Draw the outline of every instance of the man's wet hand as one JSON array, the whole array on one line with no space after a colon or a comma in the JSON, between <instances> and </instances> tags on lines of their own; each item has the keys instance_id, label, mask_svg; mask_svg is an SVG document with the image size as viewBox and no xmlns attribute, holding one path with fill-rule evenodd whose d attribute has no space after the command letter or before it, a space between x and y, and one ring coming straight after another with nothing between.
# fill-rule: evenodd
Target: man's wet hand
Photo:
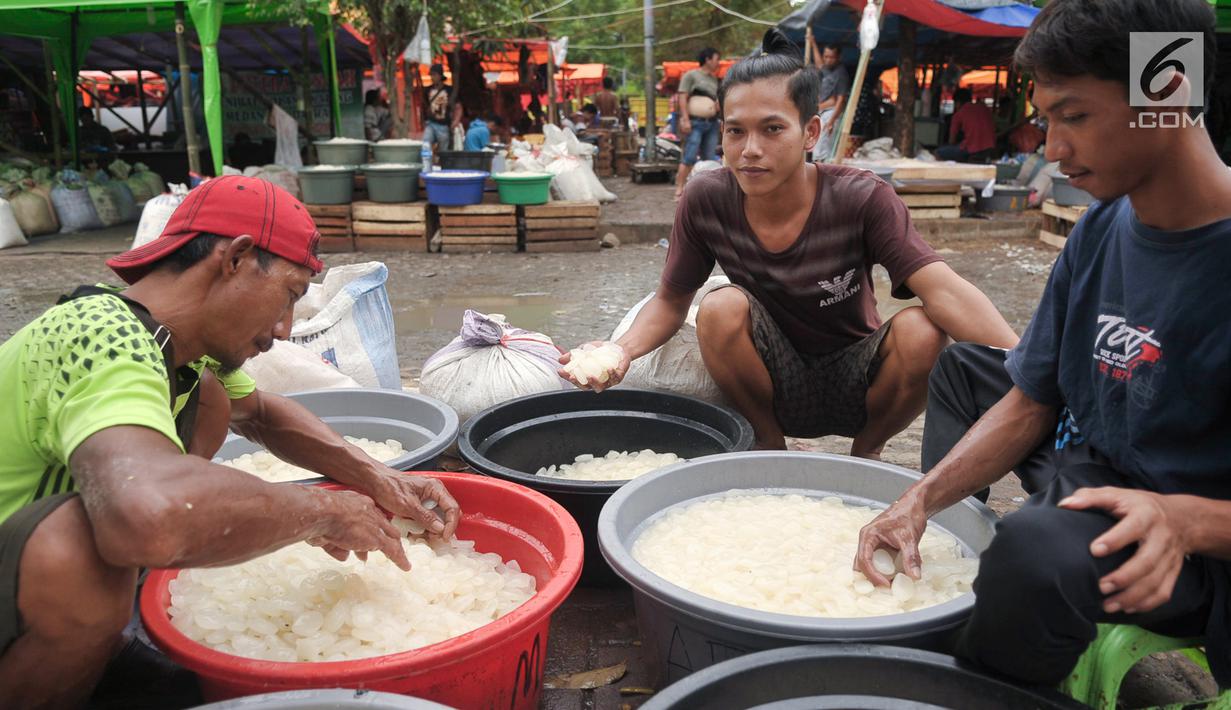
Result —
<instances>
[{"instance_id":1,"label":"man's wet hand","mask_svg":"<svg viewBox=\"0 0 1231 710\"><path fill-rule=\"evenodd\" d=\"M926 528L927 518L921 502L909 492L861 529L853 568L878 587L890 585L892 575L887 576L878 571L873 563L873 556L876 550L885 549L899 552L904 570L909 577L918 581L921 574L921 559L917 544Z\"/></svg>"}]
</instances>

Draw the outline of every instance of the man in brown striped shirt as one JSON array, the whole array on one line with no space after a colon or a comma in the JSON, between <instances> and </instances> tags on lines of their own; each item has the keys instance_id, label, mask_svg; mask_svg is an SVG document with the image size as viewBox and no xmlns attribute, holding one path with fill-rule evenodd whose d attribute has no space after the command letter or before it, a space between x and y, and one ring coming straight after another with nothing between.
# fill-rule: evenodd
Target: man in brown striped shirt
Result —
<instances>
[{"instance_id":1,"label":"man in brown striped shirt","mask_svg":"<svg viewBox=\"0 0 1231 710\"><path fill-rule=\"evenodd\" d=\"M696 292L717 264L731 280L731 286L713 291L701 301L696 329L704 364L729 401L752 423L760 448L785 448L785 436L812 437L835 434L853 437L852 455L877 458L885 442L919 416L926 402L928 373L950 338L1003 347L1013 347L1018 338L984 294L953 272L919 235L891 186L864 170L804 162L819 137L816 75L804 69L788 40L770 32L765 50L733 67L721 87L725 168L692 181L680 202L661 286L618 342L626 358L603 385L576 383L601 390L621 380L632 360L664 344L681 326ZM897 298L919 297L924 306L907 308L882 324L876 309L871 272L874 263L886 267Z\"/></svg>"}]
</instances>

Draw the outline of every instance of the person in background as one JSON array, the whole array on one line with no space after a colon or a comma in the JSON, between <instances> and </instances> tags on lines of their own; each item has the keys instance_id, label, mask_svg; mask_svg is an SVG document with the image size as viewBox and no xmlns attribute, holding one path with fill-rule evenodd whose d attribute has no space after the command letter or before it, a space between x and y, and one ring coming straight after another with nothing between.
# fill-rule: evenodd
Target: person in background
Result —
<instances>
[{"instance_id":1,"label":"person in background","mask_svg":"<svg viewBox=\"0 0 1231 710\"><path fill-rule=\"evenodd\" d=\"M972 91L968 88L960 88L953 94L956 108L951 120L949 134L949 144L937 147L936 156L942 160L952 160L960 162L987 162L995 153L996 139L995 119L992 111L981 101L972 101Z\"/></svg>"},{"instance_id":2,"label":"person in background","mask_svg":"<svg viewBox=\"0 0 1231 710\"><path fill-rule=\"evenodd\" d=\"M1227 326L1231 292L1223 286L1231 256L1231 178L1203 123L1182 121L1171 127L1148 127L1141 119L1157 106L1135 106L1130 96L1140 77L1128 73L1138 33L1191 37L1195 58L1174 63L1153 85L1173 94L1174 110L1194 118L1214 85L1218 48L1215 11L1206 0L1051 1L1041 10L1015 51L1016 69L1035 78L1031 102L1048 122L1045 157L1096 199L1069 233L1028 328L1012 351L961 344L946 349L931 376L922 450L924 476L861 531L854 567L877 586L890 583L871 562L877 548L899 552L905 574L919 578L918 541L930 517L983 490L1014 470L1030 498L998 522L992 542L980 555L973 612L955 640L956 655L1022 683L1053 686L1069 676L1103 624L1133 625L1167 636L1200 639L1219 687L1231 685L1231 369L1231 330ZM1204 64L1203 84L1182 70L1195 61Z\"/></svg>"},{"instance_id":3,"label":"person in background","mask_svg":"<svg viewBox=\"0 0 1231 710\"><path fill-rule=\"evenodd\" d=\"M387 102L383 98L379 89L372 89L366 92L363 114L365 138L370 141L378 141L387 137L392 124L392 117Z\"/></svg>"},{"instance_id":4,"label":"person in background","mask_svg":"<svg viewBox=\"0 0 1231 710\"><path fill-rule=\"evenodd\" d=\"M600 126L599 113L598 107L592 103L587 103L581 109L583 120L582 128L596 128Z\"/></svg>"},{"instance_id":5,"label":"person in background","mask_svg":"<svg viewBox=\"0 0 1231 710\"><path fill-rule=\"evenodd\" d=\"M250 166L264 164L269 161L263 160L263 150L261 146L253 142L246 132L235 133L234 141L229 152L229 165L241 171Z\"/></svg>"},{"instance_id":6,"label":"person in background","mask_svg":"<svg viewBox=\"0 0 1231 710\"><path fill-rule=\"evenodd\" d=\"M597 107L600 118L614 118L618 116L619 112L619 97L614 91L614 82L611 77L605 76L602 80L603 89L597 93L592 98L592 102Z\"/></svg>"},{"instance_id":7,"label":"person in background","mask_svg":"<svg viewBox=\"0 0 1231 710\"><path fill-rule=\"evenodd\" d=\"M470 124L467 129L464 144L464 150L469 151L482 151L491 141L491 133L489 123L494 120L490 117L477 117Z\"/></svg>"},{"instance_id":8,"label":"person in background","mask_svg":"<svg viewBox=\"0 0 1231 710\"><path fill-rule=\"evenodd\" d=\"M80 127L78 131L78 140L83 150L99 152L110 151L115 151L117 147L113 133L107 128L96 122L92 110L88 107L84 107L79 110Z\"/></svg>"},{"instance_id":9,"label":"person in background","mask_svg":"<svg viewBox=\"0 0 1231 710\"><path fill-rule=\"evenodd\" d=\"M720 56L716 49L708 46L698 54L699 68L688 72L682 77L676 97L680 112L678 136L684 141L683 156L677 173L675 199L679 201L693 166L700 160L716 160L719 135L718 101Z\"/></svg>"},{"instance_id":10,"label":"person in background","mask_svg":"<svg viewBox=\"0 0 1231 710\"><path fill-rule=\"evenodd\" d=\"M845 66L841 62L841 46L834 44L826 44L819 49L813 37L813 54L820 80L820 100L818 104L818 110L821 121L821 137L813 151L813 161L825 161L829 159L836 136L836 127L846 106L850 92L850 78Z\"/></svg>"},{"instance_id":11,"label":"person in background","mask_svg":"<svg viewBox=\"0 0 1231 710\"><path fill-rule=\"evenodd\" d=\"M463 110L460 102L452 101L454 88L444 83L444 67L436 62L430 66L430 85L425 88L424 113L425 127L423 141L431 146L433 151L447 150L451 143L451 133L454 127L461 127Z\"/></svg>"}]
</instances>

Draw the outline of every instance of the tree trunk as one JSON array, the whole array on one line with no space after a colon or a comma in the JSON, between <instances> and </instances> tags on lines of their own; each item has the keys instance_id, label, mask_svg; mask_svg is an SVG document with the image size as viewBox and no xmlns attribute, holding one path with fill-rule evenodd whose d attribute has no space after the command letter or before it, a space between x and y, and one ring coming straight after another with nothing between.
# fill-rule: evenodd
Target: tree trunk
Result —
<instances>
[{"instance_id":1,"label":"tree trunk","mask_svg":"<svg viewBox=\"0 0 1231 710\"><path fill-rule=\"evenodd\" d=\"M899 17L899 86L895 124L895 144L905 157L913 157L915 153L915 129L914 110L917 94L916 65L915 59L917 28L916 22L905 17Z\"/></svg>"}]
</instances>

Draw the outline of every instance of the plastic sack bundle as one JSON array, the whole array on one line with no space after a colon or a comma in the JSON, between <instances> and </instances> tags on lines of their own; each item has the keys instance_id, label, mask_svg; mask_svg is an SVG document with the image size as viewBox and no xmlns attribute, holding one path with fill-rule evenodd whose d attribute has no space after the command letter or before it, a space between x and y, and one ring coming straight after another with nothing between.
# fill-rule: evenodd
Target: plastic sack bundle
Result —
<instances>
[{"instance_id":1,"label":"plastic sack bundle","mask_svg":"<svg viewBox=\"0 0 1231 710\"><path fill-rule=\"evenodd\" d=\"M163 194L166 189L166 184L161 176L154 172L144 162L136 162L133 167L133 178L138 178L145 182L151 197Z\"/></svg>"},{"instance_id":2,"label":"plastic sack bundle","mask_svg":"<svg viewBox=\"0 0 1231 710\"><path fill-rule=\"evenodd\" d=\"M724 276L712 276L696 293L684 323L678 332L662 346L633 361L620 386L674 393L698 398L713 403L721 404L725 401L721 391L708 372L703 362L697 338L696 319L700 302L708 293L731 282ZM627 313L612 333L611 340L615 340L628 331L640 311L655 294L650 293Z\"/></svg>"},{"instance_id":3,"label":"plastic sack bundle","mask_svg":"<svg viewBox=\"0 0 1231 710\"><path fill-rule=\"evenodd\" d=\"M123 207L117 194L110 186L111 182L101 173L89 182L86 187L98 219L103 227L109 227L125 222Z\"/></svg>"},{"instance_id":4,"label":"plastic sack bundle","mask_svg":"<svg viewBox=\"0 0 1231 710\"><path fill-rule=\"evenodd\" d=\"M526 395L571 388L571 384L558 376L560 350L547 335L512 327L498 314L487 315L468 309L464 315L460 335L425 361L420 381L420 391L424 394L439 399L454 408L462 422L493 405Z\"/></svg>"},{"instance_id":5,"label":"plastic sack bundle","mask_svg":"<svg viewBox=\"0 0 1231 710\"><path fill-rule=\"evenodd\" d=\"M329 268L322 283L310 285L308 291L295 307L294 320L289 340L304 347L365 387L401 389L392 310L385 285L388 277L388 268L382 262L368 262Z\"/></svg>"},{"instance_id":6,"label":"plastic sack bundle","mask_svg":"<svg viewBox=\"0 0 1231 710\"><path fill-rule=\"evenodd\" d=\"M278 164L266 164L251 175L281 187L298 199L301 197L299 182L296 173ZM248 176L250 168L243 173Z\"/></svg>"},{"instance_id":7,"label":"plastic sack bundle","mask_svg":"<svg viewBox=\"0 0 1231 710\"><path fill-rule=\"evenodd\" d=\"M72 232L99 228L103 226L82 176L74 170L64 169L58 174L50 193L51 201L61 226L61 232Z\"/></svg>"},{"instance_id":8,"label":"plastic sack bundle","mask_svg":"<svg viewBox=\"0 0 1231 710\"><path fill-rule=\"evenodd\" d=\"M24 245L28 243L8 201L0 197L0 249Z\"/></svg>"},{"instance_id":9,"label":"plastic sack bundle","mask_svg":"<svg viewBox=\"0 0 1231 710\"><path fill-rule=\"evenodd\" d=\"M136 220L139 216L136 198L125 181L117 180L109 180L104 183L105 188L112 193L120 215L121 222L128 222Z\"/></svg>"},{"instance_id":10,"label":"plastic sack bundle","mask_svg":"<svg viewBox=\"0 0 1231 710\"><path fill-rule=\"evenodd\" d=\"M131 248L137 248L159 237L174 211L185 199L188 191L186 186L182 184L170 185L170 191L151 198L144 206L133 243Z\"/></svg>"},{"instance_id":11,"label":"plastic sack bundle","mask_svg":"<svg viewBox=\"0 0 1231 710\"><path fill-rule=\"evenodd\" d=\"M255 380L261 391L283 394L323 388L359 388L360 384L337 369L334 365L302 346L286 341L275 341L270 350L247 361L243 366L243 371Z\"/></svg>"},{"instance_id":12,"label":"plastic sack bundle","mask_svg":"<svg viewBox=\"0 0 1231 710\"><path fill-rule=\"evenodd\" d=\"M26 179L9 187L6 193L11 209L22 231L29 237L57 232L60 228L50 201L39 193L34 191L35 185L34 180Z\"/></svg>"}]
</instances>

